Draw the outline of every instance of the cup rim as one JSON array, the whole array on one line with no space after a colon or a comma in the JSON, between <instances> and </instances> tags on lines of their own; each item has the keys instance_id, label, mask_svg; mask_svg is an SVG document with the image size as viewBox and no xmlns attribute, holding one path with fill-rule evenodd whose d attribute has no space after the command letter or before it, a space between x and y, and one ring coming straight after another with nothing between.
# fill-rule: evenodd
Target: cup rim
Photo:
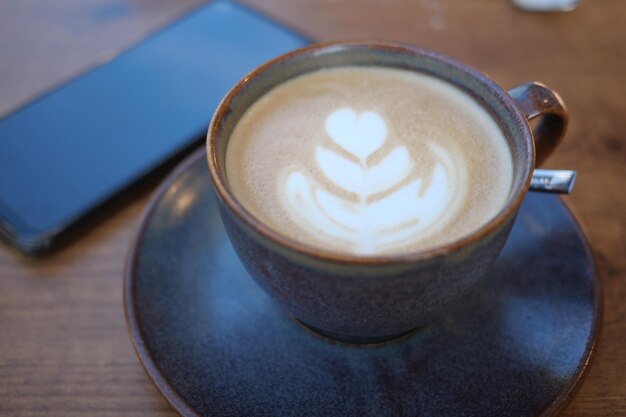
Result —
<instances>
[{"instance_id":1,"label":"cup rim","mask_svg":"<svg viewBox=\"0 0 626 417\"><path fill-rule=\"evenodd\" d=\"M487 75L473 68L446 56L428 49L404 43L381 41L333 41L313 44L293 50L272 59L251 71L232 87L217 106L208 128L206 144L206 155L211 179L218 196L230 212L240 221L273 244L298 254L320 261L361 266L372 266L406 264L425 261L458 252L489 235L515 215L524 198L530 184L536 157L534 139L527 119L513 98ZM423 250L395 254L377 255L358 255L332 251L298 241L268 226L245 208L231 191L227 183L225 172L220 166L216 154L216 141L220 134L220 120L229 113L231 104L240 91L262 74L285 61L301 55L316 54L357 47L375 49L426 57L439 61L460 71L479 82L511 112L520 128L524 131L529 158L519 164L522 171L523 184L512 183L511 193L517 193L508 197L504 205L497 214L479 228L453 241Z\"/></svg>"}]
</instances>

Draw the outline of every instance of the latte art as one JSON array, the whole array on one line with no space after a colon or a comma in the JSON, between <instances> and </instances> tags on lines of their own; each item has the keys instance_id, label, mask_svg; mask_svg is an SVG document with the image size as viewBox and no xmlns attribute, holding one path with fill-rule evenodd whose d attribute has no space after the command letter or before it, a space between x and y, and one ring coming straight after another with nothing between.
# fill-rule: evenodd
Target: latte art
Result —
<instances>
[{"instance_id":1,"label":"latte art","mask_svg":"<svg viewBox=\"0 0 626 417\"><path fill-rule=\"evenodd\" d=\"M292 171L287 177L284 185L286 192L280 194L286 197L283 203L294 221L306 228L316 229L332 238L342 239L352 244L355 253L371 254L413 239L434 224L447 209L451 209L451 176L453 182L461 182L467 173L455 168L447 151L431 141L429 148L437 160L430 183L425 185L421 178L411 178L413 163L406 146L396 146L377 164L369 165L367 161L369 156L381 148L385 141L388 131L385 121L375 112L365 112L358 115L353 109L345 108L334 112L325 120L326 131L334 143L354 156L352 161L321 145L316 147L316 161L320 171L337 186L355 195L354 199L345 199L337 196L325 189L311 174L298 170ZM390 190L394 190L380 197L375 196Z\"/></svg>"},{"instance_id":2,"label":"latte art","mask_svg":"<svg viewBox=\"0 0 626 417\"><path fill-rule=\"evenodd\" d=\"M226 176L233 193L245 208L265 224L292 239L329 251L365 256L403 253L426 249L458 239L480 227L495 215L504 204L512 184L512 158L507 142L494 120L475 100L453 85L427 75L404 70L374 67L342 67L316 71L287 81L271 90L253 104L239 120L230 136L226 151Z\"/></svg>"}]
</instances>

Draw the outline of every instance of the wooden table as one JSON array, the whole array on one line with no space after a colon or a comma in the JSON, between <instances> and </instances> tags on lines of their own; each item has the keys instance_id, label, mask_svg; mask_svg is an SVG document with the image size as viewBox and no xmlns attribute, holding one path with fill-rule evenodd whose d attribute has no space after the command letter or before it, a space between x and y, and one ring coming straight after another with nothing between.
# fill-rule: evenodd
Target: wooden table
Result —
<instances>
[{"instance_id":1,"label":"wooden table","mask_svg":"<svg viewBox=\"0 0 626 417\"><path fill-rule=\"evenodd\" d=\"M563 144L545 166L579 170L578 182L571 199L588 225L587 231L602 273L605 297L604 322L599 346L585 384L563 415L596 417L626 415L626 29L626 3L622 0L588 1L570 14L538 15L517 11L505 0L245 0L249 4L317 39L372 38L406 41L444 52L489 74L504 87L532 79L541 80L562 93L571 113L570 130ZM5 416L172 416L176 414L158 394L137 360L127 333L122 302L122 278L127 251L137 229L139 217L154 186L150 184L120 208L106 212L106 217L70 246L44 259L29 259L5 245L0 245L0 415ZM129 45L152 30L197 4L198 0L57 0L0 1L0 115L98 62L102 56Z\"/></svg>"}]
</instances>

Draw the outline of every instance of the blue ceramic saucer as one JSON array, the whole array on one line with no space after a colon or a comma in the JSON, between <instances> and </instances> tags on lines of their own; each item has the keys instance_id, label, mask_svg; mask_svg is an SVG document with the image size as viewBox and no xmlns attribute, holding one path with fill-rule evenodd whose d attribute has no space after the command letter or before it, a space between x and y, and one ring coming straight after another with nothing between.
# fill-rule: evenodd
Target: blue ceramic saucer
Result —
<instances>
[{"instance_id":1,"label":"blue ceramic saucer","mask_svg":"<svg viewBox=\"0 0 626 417\"><path fill-rule=\"evenodd\" d=\"M310 331L282 311L247 274L235 254L221 225L202 149L185 161L158 190L145 216L128 263L125 284L125 305L132 341L149 376L168 401L182 416L293 417L368 416L465 416L496 417L553 416L565 407L576 392L588 367L598 333L601 305L598 277L585 236L571 211L555 195L528 194L507 244L489 275L456 306L431 324L396 341L378 345L348 345L332 341Z\"/></svg>"}]
</instances>

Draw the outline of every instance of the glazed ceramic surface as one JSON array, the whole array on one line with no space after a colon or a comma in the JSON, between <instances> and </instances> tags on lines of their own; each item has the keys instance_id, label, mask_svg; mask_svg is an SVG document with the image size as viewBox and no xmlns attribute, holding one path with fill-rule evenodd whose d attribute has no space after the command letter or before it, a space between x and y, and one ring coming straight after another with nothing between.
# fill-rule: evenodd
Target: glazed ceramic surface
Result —
<instances>
[{"instance_id":1,"label":"glazed ceramic surface","mask_svg":"<svg viewBox=\"0 0 626 417\"><path fill-rule=\"evenodd\" d=\"M543 160L559 142L567 124L567 116L564 106L556 94L541 84L533 83L522 85L512 92L517 101L480 72L439 54L407 45L368 43L335 43L310 46L288 53L262 66L247 76L230 91L218 107L210 126L207 138L207 156L210 174L217 193L219 209L232 244L247 270L263 289L300 320L340 340L369 341L390 338L429 322L440 312L454 303L485 274L499 253L508 235L522 200L528 188L535 163L533 138L527 120L543 114L535 136L540 151L536 160ZM513 180L511 192L506 202L493 219L470 234L450 243L424 251L399 255L359 257L339 254L309 246L286 237L266 226L247 211L231 192L224 172L225 154L230 134L245 111L266 92L290 78L322 68L354 65L402 68L434 76L455 85L470 95L488 111L499 125L508 142L513 158Z\"/></svg>"},{"instance_id":2,"label":"glazed ceramic surface","mask_svg":"<svg viewBox=\"0 0 626 417\"><path fill-rule=\"evenodd\" d=\"M436 416L522 417L555 415L574 396L588 366L598 332L600 316L600 295L595 267L584 235L574 216L558 197L542 194L527 195L509 239L487 277L463 296L456 306L424 327L390 343L371 345L351 345L335 342L313 333L290 316L251 279L233 250L222 225L202 154L197 152L160 188L147 213L128 263L125 285L126 310L132 340L147 373L164 396L183 416L308 416L312 417L349 416L367 417Z\"/></svg>"}]
</instances>

